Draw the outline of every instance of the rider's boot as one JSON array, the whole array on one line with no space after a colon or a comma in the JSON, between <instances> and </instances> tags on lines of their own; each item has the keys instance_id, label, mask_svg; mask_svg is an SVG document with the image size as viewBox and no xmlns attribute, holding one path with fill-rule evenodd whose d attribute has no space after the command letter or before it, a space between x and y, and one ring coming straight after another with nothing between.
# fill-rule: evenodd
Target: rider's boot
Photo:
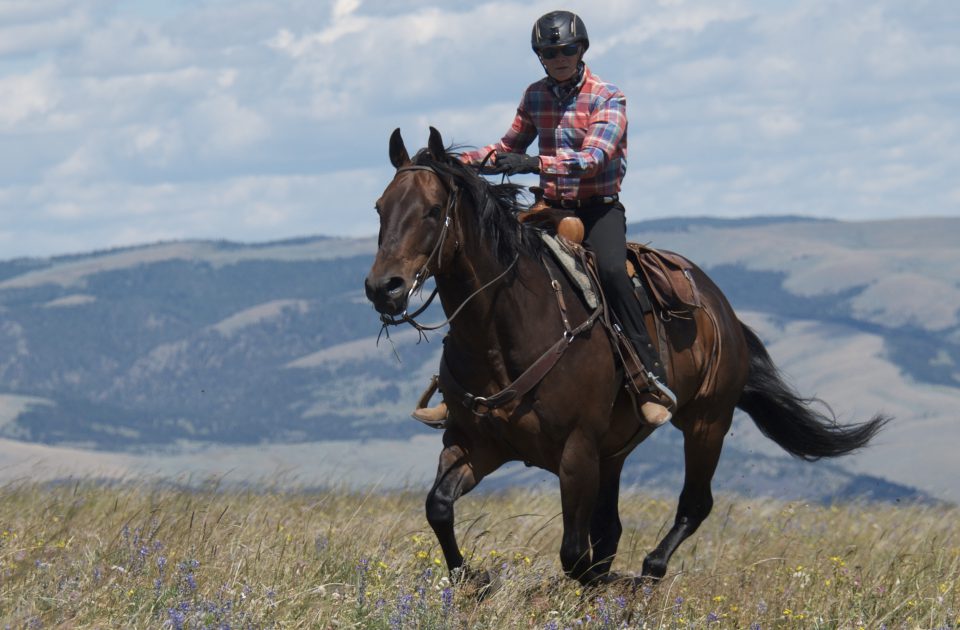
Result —
<instances>
[{"instance_id":1,"label":"rider's boot","mask_svg":"<svg viewBox=\"0 0 960 630\"><path fill-rule=\"evenodd\" d=\"M641 413L645 422L654 427L658 427L672 420L672 411L676 406L676 397L665 385L662 378L665 374L651 343L647 339L627 338L625 357L627 382L632 391L639 396ZM652 369L646 369L645 363L650 364ZM646 362L640 358L646 358Z\"/></svg>"},{"instance_id":2,"label":"rider's boot","mask_svg":"<svg viewBox=\"0 0 960 630\"><path fill-rule=\"evenodd\" d=\"M433 407L428 407L430 399L438 388L438 376L434 375L431 379L430 383L419 399L416 408L411 414L413 418L433 428L444 428L448 415L448 411L446 403L442 401L437 405Z\"/></svg>"}]
</instances>

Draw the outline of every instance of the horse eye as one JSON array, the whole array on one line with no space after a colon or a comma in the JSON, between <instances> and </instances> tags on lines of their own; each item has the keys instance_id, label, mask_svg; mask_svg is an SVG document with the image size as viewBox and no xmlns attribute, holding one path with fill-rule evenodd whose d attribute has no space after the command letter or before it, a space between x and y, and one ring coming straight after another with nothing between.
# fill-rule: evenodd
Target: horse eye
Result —
<instances>
[{"instance_id":1,"label":"horse eye","mask_svg":"<svg viewBox=\"0 0 960 630\"><path fill-rule=\"evenodd\" d=\"M441 215L442 209L440 205L434 205L428 210L427 216L436 220L439 220Z\"/></svg>"},{"instance_id":2,"label":"horse eye","mask_svg":"<svg viewBox=\"0 0 960 630\"><path fill-rule=\"evenodd\" d=\"M381 213L381 209L379 205L375 205L374 209L379 216Z\"/></svg>"}]
</instances>

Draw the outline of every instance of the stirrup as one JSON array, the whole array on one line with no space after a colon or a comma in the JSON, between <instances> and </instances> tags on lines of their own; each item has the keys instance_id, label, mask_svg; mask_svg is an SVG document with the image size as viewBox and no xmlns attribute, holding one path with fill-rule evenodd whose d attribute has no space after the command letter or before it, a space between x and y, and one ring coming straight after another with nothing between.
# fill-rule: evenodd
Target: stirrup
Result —
<instances>
[{"instance_id":1,"label":"stirrup","mask_svg":"<svg viewBox=\"0 0 960 630\"><path fill-rule=\"evenodd\" d=\"M664 397L669 400L669 407L676 410L677 404L677 398L674 392L665 385L651 372L647 370L646 375L649 384L652 386Z\"/></svg>"},{"instance_id":2,"label":"stirrup","mask_svg":"<svg viewBox=\"0 0 960 630\"><path fill-rule=\"evenodd\" d=\"M642 421L653 427L658 427L672 420L672 411L676 409L677 405L676 395L667 387L650 371L641 371L635 377L645 379L647 388L644 392L634 378L628 372L624 377L632 382L634 386L626 385L633 399L635 412ZM637 396L642 401L637 409Z\"/></svg>"},{"instance_id":3,"label":"stirrup","mask_svg":"<svg viewBox=\"0 0 960 630\"><path fill-rule=\"evenodd\" d=\"M438 375L433 375L428 386L419 399L415 410L411 413L411 417L419 421L432 428L439 429L445 428L448 417L448 409L446 403L442 401L436 406L432 407L428 407L430 399L438 388Z\"/></svg>"}]
</instances>

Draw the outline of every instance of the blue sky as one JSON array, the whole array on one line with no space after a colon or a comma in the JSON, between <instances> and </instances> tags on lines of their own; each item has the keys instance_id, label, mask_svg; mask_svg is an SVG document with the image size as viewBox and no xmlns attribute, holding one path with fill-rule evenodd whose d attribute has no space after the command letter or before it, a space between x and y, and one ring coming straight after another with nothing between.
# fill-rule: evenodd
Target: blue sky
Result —
<instances>
[{"instance_id":1,"label":"blue sky","mask_svg":"<svg viewBox=\"0 0 960 630\"><path fill-rule=\"evenodd\" d=\"M482 146L505 131L524 87L543 74L529 47L529 29L538 15L560 6L539 1L465 2L361 0L182 1L163 0L0 0L0 258L50 255L179 238L217 238L256 241L317 234L361 236L377 231L373 203L390 178L386 139L399 126L411 148L424 145L429 124L439 128L447 141ZM798 3L761 0L613 0L564 4L584 17L593 42L586 59L595 73L621 86L628 98L630 154L623 195L630 220L668 216L798 214L854 220L960 214L960 4L953 0L807 0Z\"/></svg>"}]
</instances>

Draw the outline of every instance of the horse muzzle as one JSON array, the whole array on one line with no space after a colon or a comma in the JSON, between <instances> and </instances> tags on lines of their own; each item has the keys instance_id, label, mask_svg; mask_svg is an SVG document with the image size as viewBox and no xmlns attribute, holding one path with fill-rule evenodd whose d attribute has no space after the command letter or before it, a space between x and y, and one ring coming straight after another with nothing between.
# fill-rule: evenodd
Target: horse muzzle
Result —
<instances>
[{"instance_id":1,"label":"horse muzzle","mask_svg":"<svg viewBox=\"0 0 960 630\"><path fill-rule=\"evenodd\" d=\"M407 306L410 282L400 276L394 275L374 276L370 274L365 281L365 291L367 299L372 303L376 311L382 314L393 316L401 314Z\"/></svg>"}]
</instances>

